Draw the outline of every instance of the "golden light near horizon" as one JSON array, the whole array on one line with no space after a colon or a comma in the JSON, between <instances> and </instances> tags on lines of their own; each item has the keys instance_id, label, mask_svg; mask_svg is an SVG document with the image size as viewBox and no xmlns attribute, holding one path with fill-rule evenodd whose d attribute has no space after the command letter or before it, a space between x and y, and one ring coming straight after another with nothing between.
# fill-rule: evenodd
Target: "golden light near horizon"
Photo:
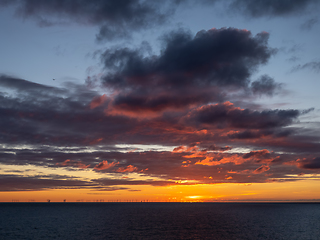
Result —
<instances>
[{"instance_id":1,"label":"golden light near horizon","mask_svg":"<svg viewBox=\"0 0 320 240\"><path fill-rule=\"evenodd\" d=\"M286 202L313 201L320 202L320 194L318 190L319 180L302 180L298 183L280 183L263 183L241 184L217 184L179 185L163 187L143 186L135 186L129 189L121 190L121 188L128 188L125 186L116 186L120 190L104 191L97 191L93 189L60 189L37 191L13 192L1 193L0 202L46 202L49 200L52 202L62 202L66 199L66 202L262 202L273 202L275 201Z\"/></svg>"}]
</instances>

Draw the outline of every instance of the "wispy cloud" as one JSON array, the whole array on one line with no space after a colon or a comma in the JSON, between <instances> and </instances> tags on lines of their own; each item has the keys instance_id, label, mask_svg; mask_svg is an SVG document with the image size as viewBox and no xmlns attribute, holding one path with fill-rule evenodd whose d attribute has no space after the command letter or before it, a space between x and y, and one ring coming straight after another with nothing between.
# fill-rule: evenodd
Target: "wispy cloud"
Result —
<instances>
[{"instance_id":1,"label":"wispy cloud","mask_svg":"<svg viewBox=\"0 0 320 240\"><path fill-rule=\"evenodd\" d=\"M301 70L309 69L314 71L318 73L319 71L320 73L320 61L310 61L312 62L308 62L304 64L300 64L293 67L291 71L292 72L298 71Z\"/></svg>"}]
</instances>

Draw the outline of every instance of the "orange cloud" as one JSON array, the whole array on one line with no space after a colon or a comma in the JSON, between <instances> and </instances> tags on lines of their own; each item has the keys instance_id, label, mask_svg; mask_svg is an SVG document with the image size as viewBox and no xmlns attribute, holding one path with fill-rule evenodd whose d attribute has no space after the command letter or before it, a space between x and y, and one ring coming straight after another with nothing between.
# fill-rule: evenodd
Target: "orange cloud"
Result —
<instances>
[{"instance_id":1,"label":"orange cloud","mask_svg":"<svg viewBox=\"0 0 320 240\"><path fill-rule=\"evenodd\" d=\"M89 143L92 145L93 145L98 143L102 141L103 139L104 138L100 138L95 140L94 140Z\"/></svg>"},{"instance_id":2,"label":"orange cloud","mask_svg":"<svg viewBox=\"0 0 320 240\"><path fill-rule=\"evenodd\" d=\"M239 165L247 161L247 159L243 159L242 157L237 154L231 155L227 155L223 156L222 154L217 154L211 153L206 155L208 156L203 160L201 160L195 163L197 165L204 165L211 166L229 163L234 163L235 165Z\"/></svg>"},{"instance_id":3,"label":"orange cloud","mask_svg":"<svg viewBox=\"0 0 320 240\"><path fill-rule=\"evenodd\" d=\"M105 102L106 102L107 98L108 97L104 94L101 96L96 97L91 101L90 105L90 109L93 109L101 105Z\"/></svg>"},{"instance_id":4,"label":"orange cloud","mask_svg":"<svg viewBox=\"0 0 320 240\"><path fill-rule=\"evenodd\" d=\"M91 165L86 165L81 162L82 161L77 161L68 159L63 162L61 163L56 163L57 166L68 167L73 167L83 169L89 168L88 167Z\"/></svg>"},{"instance_id":5,"label":"orange cloud","mask_svg":"<svg viewBox=\"0 0 320 240\"><path fill-rule=\"evenodd\" d=\"M190 152L191 152L195 153L199 151L199 147L197 146L181 146L174 148L172 152L175 153Z\"/></svg>"},{"instance_id":6,"label":"orange cloud","mask_svg":"<svg viewBox=\"0 0 320 240\"><path fill-rule=\"evenodd\" d=\"M236 171L230 170L232 171L227 171L227 173L232 174L248 174L253 171L250 171L252 170L246 169L241 171Z\"/></svg>"},{"instance_id":7,"label":"orange cloud","mask_svg":"<svg viewBox=\"0 0 320 240\"><path fill-rule=\"evenodd\" d=\"M108 109L105 110L105 114L108 116L118 116L116 115L130 117L130 118L145 119L155 118L161 116L162 114L162 112L157 112L149 110L140 110L142 111L136 110L136 111L128 109L121 109L120 107L116 107L109 105Z\"/></svg>"},{"instance_id":8,"label":"orange cloud","mask_svg":"<svg viewBox=\"0 0 320 240\"><path fill-rule=\"evenodd\" d=\"M263 165L261 166L254 171L252 172L255 174L259 174L267 171L271 168L267 165Z\"/></svg>"},{"instance_id":9,"label":"orange cloud","mask_svg":"<svg viewBox=\"0 0 320 240\"><path fill-rule=\"evenodd\" d=\"M235 110L239 110L243 111L244 109L239 108L241 107L235 107L234 104L229 101L227 101L223 103L209 104L205 105L198 108L195 110L198 111L205 110L210 108L213 107L225 106L228 110L229 111Z\"/></svg>"},{"instance_id":10,"label":"orange cloud","mask_svg":"<svg viewBox=\"0 0 320 240\"><path fill-rule=\"evenodd\" d=\"M109 164L107 160L105 160L101 162L94 167L95 170L103 170L111 168L117 165L118 164L120 163L118 162L112 162Z\"/></svg>"},{"instance_id":11,"label":"orange cloud","mask_svg":"<svg viewBox=\"0 0 320 240\"><path fill-rule=\"evenodd\" d=\"M214 161L213 158L214 157L206 157L204 160L196 162L195 164L198 165L203 165L212 166L218 165L222 164L218 161Z\"/></svg>"},{"instance_id":12,"label":"orange cloud","mask_svg":"<svg viewBox=\"0 0 320 240\"><path fill-rule=\"evenodd\" d=\"M128 166L124 168L122 167L119 168L115 171L118 172L133 172L138 170L138 168L133 166L134 165L128 165Z\"/></svg>"}]
</instances>

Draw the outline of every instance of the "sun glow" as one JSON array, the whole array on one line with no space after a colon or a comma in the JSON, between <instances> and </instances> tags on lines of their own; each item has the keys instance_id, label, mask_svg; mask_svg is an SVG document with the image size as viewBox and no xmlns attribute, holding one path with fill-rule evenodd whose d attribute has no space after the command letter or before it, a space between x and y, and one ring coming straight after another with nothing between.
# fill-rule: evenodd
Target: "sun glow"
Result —
<instances>
[{"instance_id":1,"label":"sun glow","mask_svg":"<svg viewBox=\"0 0 320 240\"><path fill-rule=\"evenodd\" d=\"M65 200L68 202L143 202L190 202L199 201L203 202L248 201L320 201L320 194L318 190L319 182L315 180L303 180L293 183L285 183L281 182L275 183L234 184L233 183L223 184L208 184L186 185L153 186L149 185L140 185L128 186L124 185L110 186L103 189L88 187L79 189L75 188L54 189L48 190L32 191L4 192L1 193L0 200L2 202L21 201L19 202L45 202L49 199L53 202L61 202Z\"/></svg>"}]
</instances>

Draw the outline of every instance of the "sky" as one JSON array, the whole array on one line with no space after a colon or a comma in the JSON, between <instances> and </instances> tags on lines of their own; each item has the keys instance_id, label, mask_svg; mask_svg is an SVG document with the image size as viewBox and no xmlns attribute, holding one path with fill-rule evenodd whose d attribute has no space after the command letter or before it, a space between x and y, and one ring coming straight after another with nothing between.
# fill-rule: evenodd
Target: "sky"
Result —
<instances>
[{"instance_id":1,"label":"sky","mask_svg":"<svg viewBox=\"0 0 320 240\"><path fill-rule=\"evenodd\" d=\"M184 0L145 1L141 0L92 1L78 0L0 0L1 57L0 62L0 202L55 201L148 201L173 202L256 201L319 201L320 159L320 83L320 34L320 0Z\"/></svg>"}]
</instances>

